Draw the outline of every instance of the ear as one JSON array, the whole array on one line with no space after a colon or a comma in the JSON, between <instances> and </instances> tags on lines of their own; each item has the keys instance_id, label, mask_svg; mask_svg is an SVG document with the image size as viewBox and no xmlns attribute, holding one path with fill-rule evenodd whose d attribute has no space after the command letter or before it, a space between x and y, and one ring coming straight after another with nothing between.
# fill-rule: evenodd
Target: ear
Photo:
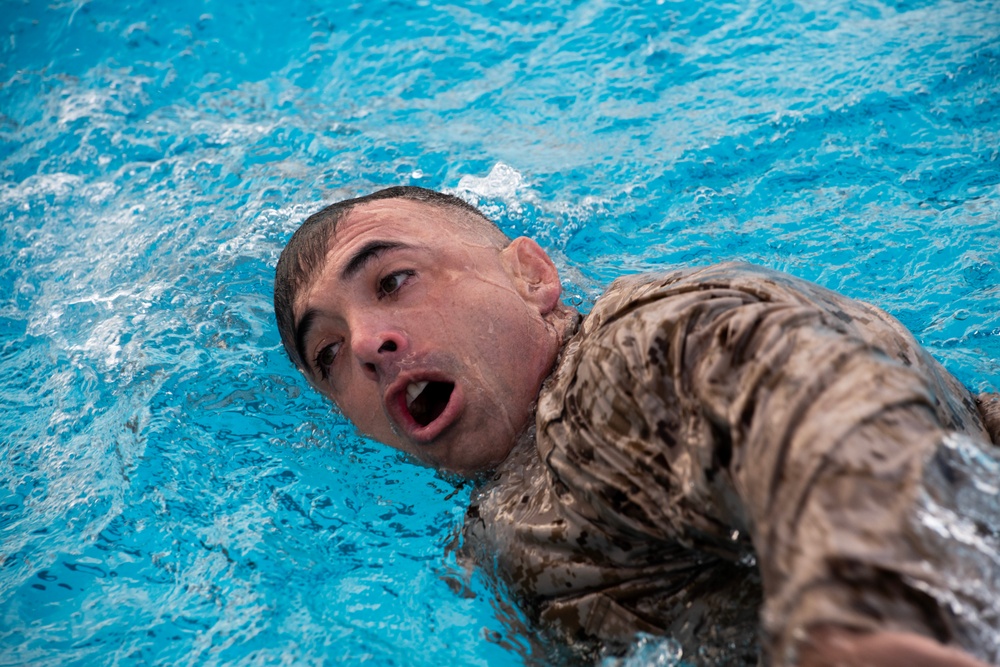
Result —
<instances>
[{"instance_id":1,"label":"ear","mask_svg":"<svg viewBox=\"0 0 1000 667\"><path fill-rule=\"evenodd\" d=\"M519 293L526 302L535 306L543 316L555 309L559 304L559 298L561 294L561 286L557 269L548 254L532 239L525 237L519 237L511 242L501 253L501 260L505 269L517 288Z\"/></svg>"}]
</instances>

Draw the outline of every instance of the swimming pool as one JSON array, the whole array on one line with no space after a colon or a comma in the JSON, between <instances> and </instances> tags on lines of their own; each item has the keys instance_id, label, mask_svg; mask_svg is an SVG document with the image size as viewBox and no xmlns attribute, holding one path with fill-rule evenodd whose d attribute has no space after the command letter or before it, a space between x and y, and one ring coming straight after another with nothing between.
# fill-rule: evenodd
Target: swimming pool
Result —
<instances>
[{"instance_id":1,"label":"swimming pool","mask_svg":"<svg viewBox=\"0 0 1000 667\"><path fill-rule=\"evenodd\" d=\"M0 665L556 664L561 658L530 642L504 596L460 569L448 549L469 493L359 437L308 389L281 352L269 304L273 265L297 222L324 202L397 183L447 189L480 205L511 233L532 235L551 251L565 277L568 300L583 306L620 273L738 258L772 266L878 304L899 317L948 368L974 390L1000 390L1000 14L991 0L747 2L664 0L639 4L599 0L492 3L158 2L79 2L4 2L0 101ZM637 646L672 663L669 645Z\"/></svg>"}]
</instances>

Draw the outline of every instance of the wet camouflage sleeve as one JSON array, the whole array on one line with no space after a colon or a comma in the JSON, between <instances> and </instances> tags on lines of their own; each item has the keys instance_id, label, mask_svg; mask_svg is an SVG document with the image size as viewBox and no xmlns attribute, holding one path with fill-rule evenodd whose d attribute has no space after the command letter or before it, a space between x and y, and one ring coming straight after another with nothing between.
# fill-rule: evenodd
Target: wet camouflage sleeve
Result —
<instances>
[{"instance_id":1,"label":"wet camouflage sleeve","mask_svg":"<svg viewBox=\"0 0 1000 667\"><path fill-rule=\"evenodd\" d=\"M897 322L881 311L785 275L742 265L723 265L700 270L619 280L606 293L566 347L558 367L539 399L536 448L520 450L473 506L470 537L489 545L497 571L547 620L580 637L619 638L637 630L670 634L711 661L753 663L753 610L763 590L759 643L772 664L791 664L801 630L819 622L915 631L966 647L987 660L1000 660L994 602L1000 587L996 542L996 500L957 501L984 469L965 469L964 460L984 453L989 438L973 396L926 354ZM978 506L982 525L992 521L992 543L966 546L936 525L964 502Z\"/></svg>"}]
</instances>

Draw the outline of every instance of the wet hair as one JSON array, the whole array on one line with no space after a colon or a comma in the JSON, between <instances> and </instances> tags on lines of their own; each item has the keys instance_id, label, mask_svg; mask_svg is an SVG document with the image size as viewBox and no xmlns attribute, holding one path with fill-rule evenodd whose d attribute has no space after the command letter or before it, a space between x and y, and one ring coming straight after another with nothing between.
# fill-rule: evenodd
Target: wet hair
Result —
<instances>
[{"instance_id":1,"label":"wet hair","mask_svg":"<svg viewBox=\"0 0 1000 667\"><path fill-rule=\"evenodd\" d=\"M309 286L323 266L335 235L337 226L355 207L379 200L402 199L421 202L457 214L448 218L458 225L464 224L481 232L500 250L511 241L494 223L476 208L458 197L414 186L398 186L383 189L368 195L334 203L309 216L293 235L282 252L276 267L274 287L274 308L280 336L286 352L294 364L302 371L308 367L296 346L293 307L296 296L303 289Z\"/></svg>"}]
</instances>

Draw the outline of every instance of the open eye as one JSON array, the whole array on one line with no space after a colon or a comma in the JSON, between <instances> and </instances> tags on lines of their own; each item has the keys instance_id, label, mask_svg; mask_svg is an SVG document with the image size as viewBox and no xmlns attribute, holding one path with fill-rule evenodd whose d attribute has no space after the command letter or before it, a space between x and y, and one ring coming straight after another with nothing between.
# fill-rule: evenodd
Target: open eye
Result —
<instances>
[{"instance_id":1,"label":"open eye","mask_svg":"<svg viewBox=\"0 0 1000 667\"><path fill-rule=\"evenodd\" d=\"M378 298L380 299L392 295L399 290L409 277L414 276L414 271L410 270L405 270L392 273L381 278L378 283Z\"/></svg>"},{"instance_id":2,"label":"open eye","mask_svg":"<svg viewBox=\"0 0 1000 667\"><path fill-rule=\"evenodd\" d=\"M315 359L314 364L324 379L328 377L330 367L335 362L342 343L337 342L325 346L319 351Z\"/></svg>"}]
</instances>

